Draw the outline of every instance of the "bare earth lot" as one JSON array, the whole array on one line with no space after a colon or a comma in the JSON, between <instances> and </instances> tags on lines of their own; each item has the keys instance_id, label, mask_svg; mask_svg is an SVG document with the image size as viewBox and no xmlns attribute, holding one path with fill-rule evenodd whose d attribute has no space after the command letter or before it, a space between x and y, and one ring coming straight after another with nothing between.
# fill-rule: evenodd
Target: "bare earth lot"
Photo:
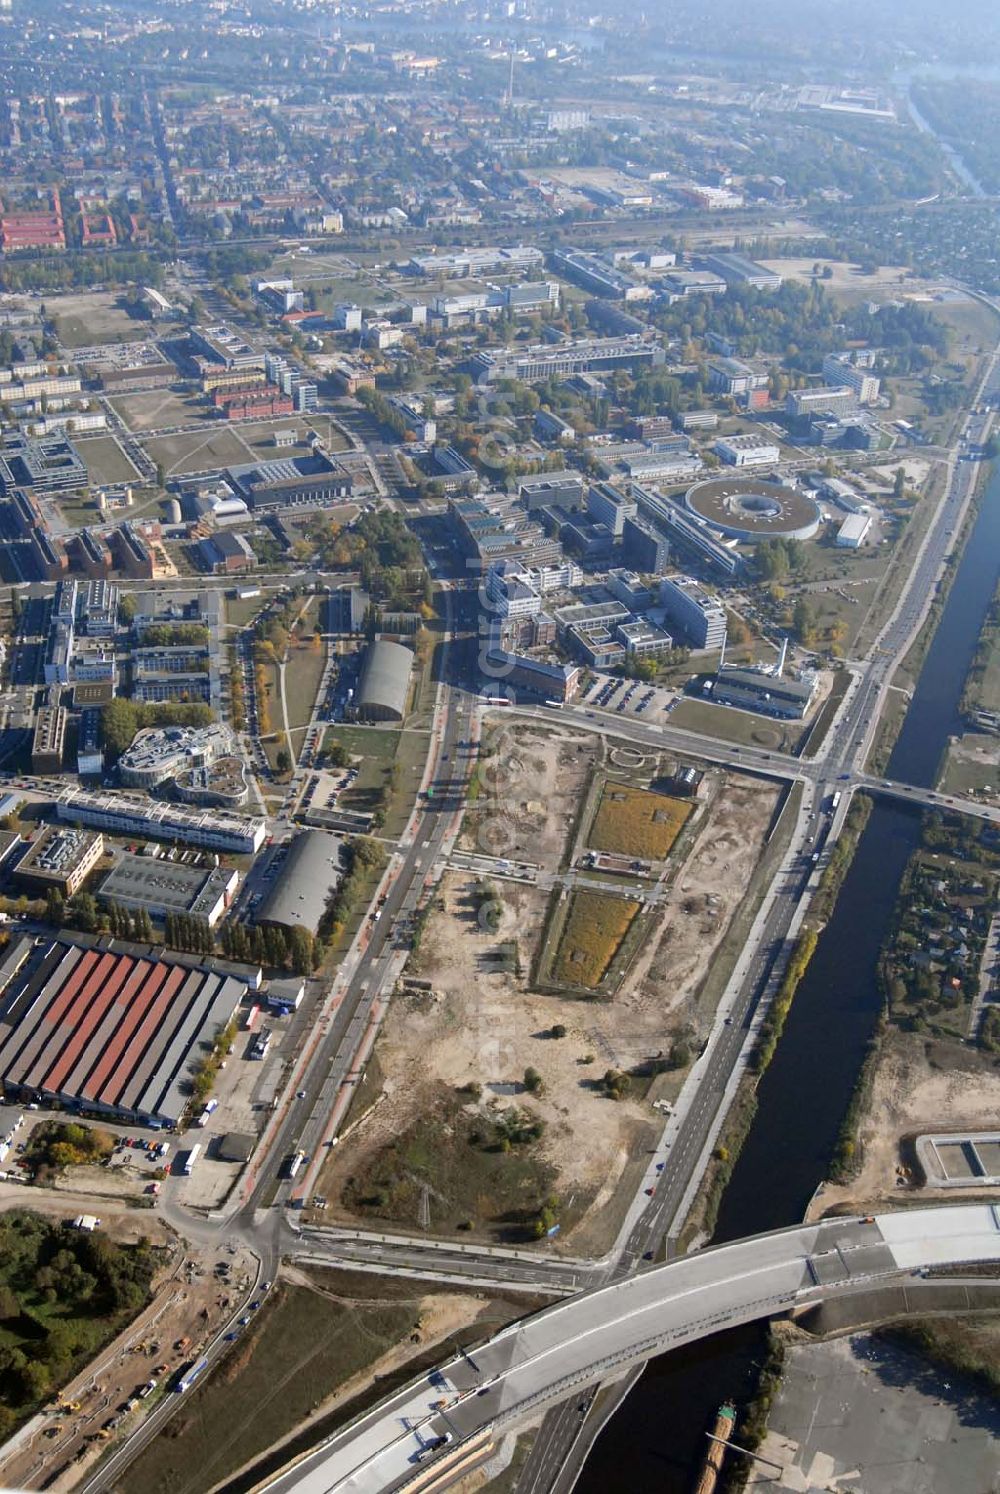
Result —
<instances>
[{"instance_id":1,"label":"bare earth lot","mask_svg":"<svg viewBox=\"0 0 1000 1494\"><path fill-rule=\"evenodd\" d=\"M69 349L73 349L107 343L147 339L150 332L150 322L133 318L118 304L118 293L96 291L84 294L46 297L46 313L54 320L60 342Z\"/></svg>"},{"instance_id":2,"label":"bare earth lot","mask_svg":"<svg viewBox=\"0 0 1000 1494\"><path fill-rule=\"evenodd\" d=\"M489 743L497 748L493 756L481 762L478 774L478 795L463 827L461 848L503 857L513 855L551 871L558 867L564 854L567 827L573 823L591 771L602 749L598 740L589 734L571 735L521 723L515 728L505 725L489 736Z\"/></svg>"},{"instance_id":3,"label":"bare earth lot","mask_svg":"<svg viewBox=\"0 0 1000 1494\"><path fill-rule=\"evenodd\" d=\"M852 1201L898 1204L901 1197L940 1202L948 1198L946 1190L901 1185L898 1169L910 1160L901 1153L900 1140L927 1131L978 1129L995 1126L999 1081L995 1061L977 1052L917 1035L891 1030L886 1036L873 1087L870 1105L860 1130L864 1161L858 1177L847 1186L824 1184L810 1206L809 1217L818 1217L835 1206ZM1000 1190L981 1190L996 1195Z\"/></svg>"},{"instance_id":4,"label":"bare earth lot","mask_svg":"<svg viewBox=\"0 0 1000 1494\"><path fill-rule=\"evenodd\" d=\"M651 1095L675 1095L684 1073L666 1073L645 1093L646 1081L635 1081L620 1102L606 1098L600 1081L607 1069L630 1070L669 1048L676 1038L704 1035L713 1015L698 1008L697 990L748 884L777 801L778 789L752 780L711 774L710 796L664 896L661 915L613 1001L583 1000L533 992L528 982L550 895L534 885L494 882L500 902L498 927L484 927L475 907L475 878L466 872L446 872L417 960L406 971L430 982L432 993L404 991L395 997L375 1052L383 1079L381 1097L328 1164L317 1190L330 1201L323 1222L355 1218L343 1195L366 1217L420 1225L448 1233L460 1219L485 1238L495 1238L504 1209L517 1203L516 1190L544 1189L547 1172L561 1227L558 1244L575 1252L607 1249L619 1219L618 1186L640 1170L654 1129ZM586 763L600 748L567 735L518 733L518 758L507 763L503 853L557 868L568 833L575 824ZM511 1197L491 1199L492 1216L474 1208L474 1183L457 1181L462 1157L486 1179L485 1162L466 1147L468 1127L490 1128L508 1107L516 1107L545 1125L540 1141L511 1151ZM479 799L470 817L472 846L490 819ZM519 969L505 967L496 954L516 940ZM541 1092L529 1093L523 1080L531 1068L541 1077ZM530 787L517 775L531 767Z\"/></svg>"}]
</instances>

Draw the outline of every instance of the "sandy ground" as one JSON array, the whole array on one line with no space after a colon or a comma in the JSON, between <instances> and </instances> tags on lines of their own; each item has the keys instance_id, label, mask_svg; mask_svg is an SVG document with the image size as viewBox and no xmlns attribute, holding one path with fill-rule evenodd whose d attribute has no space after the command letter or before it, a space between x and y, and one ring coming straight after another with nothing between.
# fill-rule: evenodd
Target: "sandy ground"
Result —
<instances>
[{"instance_id":1,"label":"sandy ground","mask_svg":"<svg viewBox=\"0 0 1000 1494\"><path fill-rule=\"evenodd\" d=\"M474 812L468 813L459 844L462 849L532 862L550 871L558 868L565 850L567 829L576 814L592 768L602 751L601 742L589 734L572 735L535 727L520 722L517 727L502 726L488 738L497 751L479 767L482 790Z\"/></svg>"},{"instance_id":2,"label":"sandy ground","mask_svg":"<svg viewBox=\"0 0 1000 1494\"><path fill-rule=\"evenodd\" d=\"M900 1171L909 1163L900 1142L922 1132L973 1129L995 1126L1000 1079L994 1060L973 1050L894 1030L887 1036L874 1082L870 1106L860 1129L864 1158L859 1177L847 1186L824 1184L811 1202L808 1218L816 1218L832 1208L854 1200L868 1204L914 1198L940 1203L950 1198L948 1189L919 1187ZM1000 1188L981 1192L1000 1197Z\"/></svg>"},{"instance_id":3,"label":"sandy ground","mask_svg":"<svg viewBox=\"0 0 1000 1494\"><path fill-rule=\"evenodd\" d=\"M834 295L845 292L883 293L890 290L895 296L900 293L902 281L910 292L928 289L930 284L913 275L907 266L879 266L874 275L862 275L854 263L818 258L804 257L762 260L766 267L778 272L788 279L812 281L814 265L820 268L820 284ZM830 279L821 278L828 267L833 272Z\"/></svg>"},{"instance_id":4,"label":"sandy ground","mask_svg":"<svg viewBox=\"0 0 1000 1494\"><path fill-rule=\"evenodd\" d=\"M907 487L918 489L923 486L931 470L931 463L922 457L902 456L899 460L877 468L870 468L865 476L870 480L874 479L888 490L892 490L896 472L901 466L904 470Z\"/></svg>"},{"instance_id":5,"label":"sandy ground","mask_svg":"<svg viewBox=\"0 0 1000 1494\"><path fill-rule=\"evenodd\" d=\"M640 1169L655 1126L648 1095L611 1103L593 1085L608 1068L628 1069L666 1050L681 1032L703 1033L711 1014L696 1012L694 994L745 891L778 795L771 785L727 777L714 778L711 803L666 896L658 938L651 939L612 1002L590 1002L531 992L527 982L549 895L525 884L502 883L502 921L496 933L481 929L470 901L474 880L468 873L448 873L438 889L444 906L434 914L422 941L418 974L431 982L434 995L401 993L395 997L376 1050L385 1081L385 1100L369 1113L322 1179L333 1222L343 1183L368 1157L405 1129L444 1085L452 1091L474 1080L483 1086L483 1106L519 1096L524 1070L534 1066L543 1077L544 1092L530 1102L546 1123L541 1155L556 1170L561 1197L586 1203L587 1217L558 1241L573 1251L606 1249L617 1213L614 1195L626 1173ZM519 839L520 855L556 862L575 813L584 774L574 752L553 743L531 744L531 756L560 777L539 789L545 807ZM485 960L501 941L517 938L524 972L520 977L490 969ZM676 1093L682 1075L672 1073L656 1081L659 1092ZM557 1023L567 1028L562 1040L547 1036Z\"/></svg>"},{"instance_id":6,"label":"sandy ground","mask_svg":"<svg viewBox=\"0 0 1000 1494\"><path fill-rule=\"evenodd\" d=\"M652 1008L660 1021L669 1013L672 1029L690 1024L698 1037L704 1036L713 1014L699 1010L694 996L742 898L761 853L763 837L779 798L775 786L748 778L724 776L713 784L714 799L665 903L659 938L637 964L635 981L618 1003L627 1011L644 1012Z\"/></svg>"}]
</instances>

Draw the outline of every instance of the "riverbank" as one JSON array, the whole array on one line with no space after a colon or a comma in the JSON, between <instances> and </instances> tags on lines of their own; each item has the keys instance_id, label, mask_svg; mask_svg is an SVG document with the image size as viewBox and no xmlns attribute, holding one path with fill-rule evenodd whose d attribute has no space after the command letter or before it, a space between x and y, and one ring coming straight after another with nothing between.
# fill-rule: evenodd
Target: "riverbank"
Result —
<instances>
[{"instance_id":1,"label":"riverbank","mask_svg":"<svg viewBox=\"0 0 1000 1494\"><path fill-rule=\"evenodd\" d=\"M718 1243L799 1221L830 1166L848 1107L883 1008L878 962L897 907L897 890L920 837L921 818L909 809L881 803L873 809L830 915L789 1010L782 1038L754 1093L756 1109L720 1200L714 1240ZM704 1431L722 1400L751 1396L761 1351L759 1331L738 1330L652 1364L599 1441L578 1485L581 1494L601 1494L627 1466L632 1494L682 1494L703 1447ZM982 498L959 564L953 568L937 627L924 643L923 664L890 758L889 772L899 781L932 787L943 747L959 716L962 688L996 584L1000 539L1000 483L994 477Z\"/></svg>"}]
</instances>

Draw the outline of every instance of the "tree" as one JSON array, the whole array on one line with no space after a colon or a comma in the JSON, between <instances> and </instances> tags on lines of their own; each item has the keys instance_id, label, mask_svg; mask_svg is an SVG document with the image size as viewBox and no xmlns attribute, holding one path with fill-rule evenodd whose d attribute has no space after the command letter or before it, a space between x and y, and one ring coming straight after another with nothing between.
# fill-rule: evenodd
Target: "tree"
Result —
<instances>
[{"instance_id":1,"label":"tree","mask_svg":"<svg viewBox=\"0 0 1000 1494\"><path fill-rule=\"evenodd\" d=\"M530 1094L537 1095L541 1093L543 1086L542 1076L534 1067L528 1067L524 1072L523 1081L524 1087Z\"/></svg>"},{"instance_id":2,"label":"tree","mask_svg":"<svg viewBox=\"0 0 1000 1494\"><path fill-rule=\"evenodd\" d=\"M904 467L900 467L896 469L894 477L893 496L897 501L902 500L905 496L905 488L906 476Z\"/></svg>"}]
</instances>

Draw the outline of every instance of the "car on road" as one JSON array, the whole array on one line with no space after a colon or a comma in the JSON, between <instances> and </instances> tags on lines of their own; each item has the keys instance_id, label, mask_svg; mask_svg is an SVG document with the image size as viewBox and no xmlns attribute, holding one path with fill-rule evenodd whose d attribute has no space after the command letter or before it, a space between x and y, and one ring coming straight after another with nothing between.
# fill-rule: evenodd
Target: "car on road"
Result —
<instances>
[{"instance_id":1,"label":"car on road","mask_svg":"<svg viewBox=\"0 0 1000 1494\"><path fill-rule=\"evenodd\" d=\"M307 1098L307 1090L301 1089L296 1092L296 1098L299 1100L303 1100Z\"/></svg>"}]
</instances>

